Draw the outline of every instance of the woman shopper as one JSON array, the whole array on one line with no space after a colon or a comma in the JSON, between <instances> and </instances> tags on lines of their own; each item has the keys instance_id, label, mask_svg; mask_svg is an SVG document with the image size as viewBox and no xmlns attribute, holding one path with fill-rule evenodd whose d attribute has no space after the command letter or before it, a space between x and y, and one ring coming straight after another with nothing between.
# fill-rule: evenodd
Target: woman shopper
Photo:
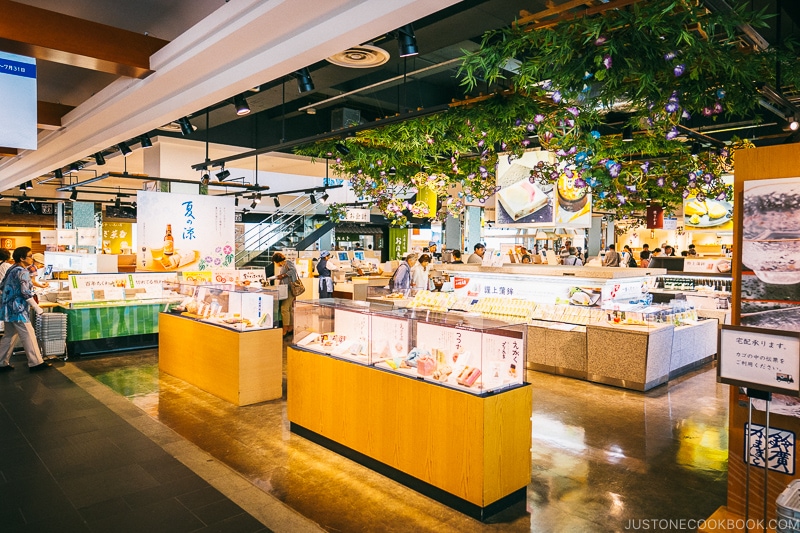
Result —
<instances>
[{"instance_id":1,"label":"woman shopper","mask_svg":"<svg viewBox=\"0 0 800 533\"><path fill-rule=\"evenodd\" d=\"M320 253L320 258L316 266L317 273L319 274L319 299L332 298L333 288L333 284L331 270L337 269L333 263L329 262L330 252L326 250Z\"/></svg>"},{"instance_id":2,"label":"woman shopper","mask_svg":"<svg viewBox=\"0 0 800 533\"><path fill-rule=\"evenodd\" d=\"M419 258L417 264L412 267L411 272L411 287L420 290L427 290L429 287L429 271L428 267L431 261L431 256L427 254L422 254Z\"/></svg>"},{"instance_id":3,"label":"woman shopper","mask_svg":"<svg viewBox=\"0 0 800 533\"><path fill-rule=\"evenodd\" d=\"M43 312L35 300L30 275L27 269L33 262L30 247L21 247L14 250L12 256L15 263L7 272L0 286L0 317L4 322L4 334L0 344L0 372L5 372L13 370L13 366L9 363L17 337L21 338L27 357L30 372L46 369L52 366L44 361L39 350L29 315L29 307L34 310L37 315Z\"/></svg>"},{"instance_id":4,"label":"woman shopper","mask_svg":"<svg viewBox=\"0 0 800 533\"><path fill-rule=\"evenodd\" d=\"M293 306L295 298L291 290L291 284L299 279L297 271L293 262L287 259L281 252L273 254L273 261L275 269L279 271L276 277L280 285L288 285L287 297L280 305L282 325L284 338L289 337L293 332L293 315L294 313Z\"/></svg>"}]
</instances>

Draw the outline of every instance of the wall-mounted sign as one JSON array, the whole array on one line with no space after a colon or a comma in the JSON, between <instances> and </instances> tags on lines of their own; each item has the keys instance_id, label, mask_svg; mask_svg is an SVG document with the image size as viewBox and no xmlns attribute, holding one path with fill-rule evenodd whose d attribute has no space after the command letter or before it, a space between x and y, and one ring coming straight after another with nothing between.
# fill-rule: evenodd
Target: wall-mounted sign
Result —
<instances>
[{"instance_id":1,"label":"wall-mounted sign","mask_svg":"<svg viewBox=\"0 0 800 533\"><path fill-rule=\"evenodd\" d=\"M647 229L662 229L664 225L664 214L662 206L654 203L646 207L646 225Z\"/></svg>"},{"instance_id":2,"label":"wall-mounted sign","mask_svg":"<svg viewBox=\"0 0 800 533\"><path fill-rule=\"evenodd\" d=\"M0 247L1 247L7 250L12 251L16 248L16 238L11 238L5 237L0 240Z\"/></svg>"},{"instance_id":3,"label":"wall-mounted sign","mask_svg":"<svg viewBox=\"0 0 800 533\"><path fill-rule=\"evenodd\" d=\"M800 396L800 332L783 332L758 328L722 325L719 336L719 348L718 381L732 385L779 393L791 396Z\"/></svg>"},{"instance_id":4,"label":"wall-mounted sign","mask_svg":"<svg viewBox=\"0 0 800 533\"><path fill-rule=\"evenodd\" d=\"M40 243L43 245L57 245L57 230L41 230L40 233Z\"/></svg>"},{"instance_id":5,"label":"wall-mounted sign","mask_svg":"<svg viewBox=\"0 0 800 533\"><path fill-rule=\"evenodd\" d=\"M352 208L347 208L345 218L346 221L361 222L370 222L370 209Z\"/></svg>"},{"instance_id":6,"label":"wall-mounted sign","mask_svg":"<svg viewBox=\"0 0 800 533\"><path fill-rule=\"evenodd\" d=\"M60 229L56 230L57 234L57 245L62 246L75 246L77 243L77 234L76 230L72 229Z\"/></svg>"},{"instance_id":7,"label":"wall-mounted sign","mask_svg":"<svg viewBox=\"0 0 800 533\"><path fill-rule=\"evenodd\" d=\"M77 228L77 242L79 246L97 246L97 227L83 227L81 228Z\"/></svg>"},{"instance_id":8,"label":"wall-mounted sign","mask_svg":"<svg viewBox=\"0 0 800 533\"><path fill-rule=\"evenodd\" d=\"M32 58L8 53L0 52L0 94L2 94L2 103L0 107L0 122L3 126L0 130L0 146L14 148L35 150L37 146L37 95L36 60Z\"/></svg>"},{"instance_id":9,"label":"wall-mounted sign","mask_svg":"<svg viewBox=\"0 0 800 533\"><path fill-rule=\"evenodd\" d=\"M669 231L678 229L677 228L677 218L664 218L663 227L663 229Z\"/></svg>"}]
</instances>

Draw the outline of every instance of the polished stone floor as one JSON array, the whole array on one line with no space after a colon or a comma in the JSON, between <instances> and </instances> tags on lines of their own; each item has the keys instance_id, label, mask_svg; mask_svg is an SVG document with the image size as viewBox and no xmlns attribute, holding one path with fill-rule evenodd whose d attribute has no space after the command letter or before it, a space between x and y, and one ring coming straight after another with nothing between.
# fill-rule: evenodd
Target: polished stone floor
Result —
<instances>
[{"instance_id":1,"label":"polished stone floor","mask_svg":"<svg viewBox=\"0 0 800 533\"><path fill-rule=\"evenodd\" d=\"M288 431L284 382L283 399L238 408L158 370L156 349L69 362L118 393L282 503L329 531L523 531L546 532L611 532L635 530L644 519L704 519L725 502L727 467L727 386L715 383L715 368L710 365L644 394L531 371L526 377L533 386L532 480L525 501L482 524Z\"/></svg>"}]
</instances>

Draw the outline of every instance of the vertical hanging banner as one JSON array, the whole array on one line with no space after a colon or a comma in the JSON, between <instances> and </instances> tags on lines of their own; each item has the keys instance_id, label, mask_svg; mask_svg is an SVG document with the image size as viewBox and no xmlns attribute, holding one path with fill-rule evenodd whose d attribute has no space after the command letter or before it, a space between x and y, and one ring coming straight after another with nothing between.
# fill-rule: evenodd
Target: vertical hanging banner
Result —
<instances>
[{"instance_id":1,"label":"vertical hanging banner","mask_svg":"<svg viewBox=\"0 0 800 533\"><path fill-rule=\"evenodd\" d=\"M235 209L233 197L183 194L139 191L137 195L137 270L152 271L202 271L216 269L234 268L235 231L234 217Z\"/></svg>"},{"instance_id":2,"label":"vertical hanging banner","mask_svg":"<svg viewBox=\"0 0 800 533\"><path fill-rule=\"evenodd\" d=\"M37 146L37 95L36 62L33 58L0 52L0 125L0 146L12 148L36 150Z\"/></svg>"},{"instance_id":3,"label":"vertical hanging banner","mask_svg":"<svg viewBox=\"0 0 800 533\"><path fill-rule=\"evenodd\" d=\"M408 229L404 228L399 228L389 227L389 260L400 260L408 249Z\"/></svg>"}]
</instances>

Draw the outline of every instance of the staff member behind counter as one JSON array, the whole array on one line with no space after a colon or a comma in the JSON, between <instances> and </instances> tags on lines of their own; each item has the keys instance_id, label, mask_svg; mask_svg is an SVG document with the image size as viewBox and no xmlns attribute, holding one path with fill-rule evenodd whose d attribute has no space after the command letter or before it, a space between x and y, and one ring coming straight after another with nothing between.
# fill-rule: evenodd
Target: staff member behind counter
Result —
<instances>
[{"instance_id":1,"label":"staff member behind counter","mask_svg":"<svg viewBox=\"0 0 800 533\"><path fill-rule=\"evenodd\" d=\"M470 255L467 261L468 264L482 264L485 251L485 245L481 243L474 244L474 253Z\"/></svg>"}]
</instances>

